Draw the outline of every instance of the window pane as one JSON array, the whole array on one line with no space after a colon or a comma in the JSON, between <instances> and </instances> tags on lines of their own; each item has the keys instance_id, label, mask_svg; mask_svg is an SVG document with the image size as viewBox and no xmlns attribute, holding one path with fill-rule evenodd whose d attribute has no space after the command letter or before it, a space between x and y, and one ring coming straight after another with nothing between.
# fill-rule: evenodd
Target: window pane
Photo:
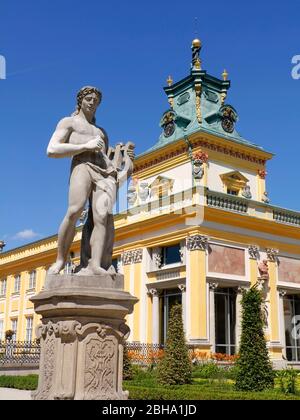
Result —
<instances>
[{"instance_id":1,"label":"window pane","mask_svg":"<svg viewBox=\"0 0 300 420\"><path fill-rule=\"evenodd\" d=\"M236 292L232 289L218 289L215 293L214 300L215 298L215 338L216 352L218 353L231 354L229 355L235 354L235 345L236 323Z\"/></svg>"},{"instance_id":2,"label":"window pane","mask_svg":"<svg viewBox=\"0 0 300 420\"><path fill-rule=\"evenodd\" d=\"M180 253L180 246L178 243L177 245L169 246L164 248L164 264L171 264L179 262L181 262Z\"/></svg>"}]
</instances>

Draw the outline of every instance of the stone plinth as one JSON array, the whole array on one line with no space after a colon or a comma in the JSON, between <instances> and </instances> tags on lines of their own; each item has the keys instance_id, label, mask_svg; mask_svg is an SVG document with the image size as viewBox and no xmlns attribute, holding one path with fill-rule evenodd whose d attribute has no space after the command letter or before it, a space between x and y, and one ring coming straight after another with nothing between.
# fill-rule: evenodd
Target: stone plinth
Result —
<instances>
[{"instance_id":1,"label":"stone plinth","mask_svg":"<svg viewBox=\"0 0 300 420\"><path fill-rule=\"evenodd\" d=\"M132 312L137 299L123 290L123 275L109 276L47 275L45 287L39 294L31 298L35 308L35 312L42 316L41 323L37 328L37 336L41 341L41 354L38 389L32 395L32 399L119 400L128 399L128 393L122 390L123 354L123 347L124 341L129 335L129 328L125 323L125 316Z\"/></svg>"}]
</instances>

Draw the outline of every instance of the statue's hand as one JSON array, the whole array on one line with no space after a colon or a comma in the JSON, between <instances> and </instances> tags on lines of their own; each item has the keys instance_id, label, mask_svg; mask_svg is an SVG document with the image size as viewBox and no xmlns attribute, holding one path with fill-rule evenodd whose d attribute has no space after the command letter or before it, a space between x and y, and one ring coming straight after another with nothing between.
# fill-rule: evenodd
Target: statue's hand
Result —
<instances>
[{"instance_id":1,"label":"statue's hand","mask_svg":"<svg viewBox=\"0 0 300 420\"><path fill-rule=\"evenodd\" d=\"M98 135L98 136L93 137L91 140L86 143L85 147L87 151L92 151L99 152L105 148L105 144L103 139Z\"/></svg>"}]
</instances>

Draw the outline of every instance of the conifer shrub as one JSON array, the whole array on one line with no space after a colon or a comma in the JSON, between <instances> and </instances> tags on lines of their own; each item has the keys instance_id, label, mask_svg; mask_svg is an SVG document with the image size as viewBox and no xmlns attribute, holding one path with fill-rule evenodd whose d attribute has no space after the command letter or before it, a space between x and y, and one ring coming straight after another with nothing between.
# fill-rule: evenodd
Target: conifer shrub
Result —
<instances>
[{"instance_id":1,"label":"conifer shrub","mask_svg":"<svg viewBox=\"0 0 300 420\"><path fill-rule=\"evenodd\" d=\"M262 295L255 285L243 294L242 303L242 328L239 357L236 363L237 367L236 389L243 391L260 391L274 387L274 375L267 348L264 333L261 306L262 308Z\"/></svg>"},{"instance_id":2,"label":"conifer shrub","mask_svg":"<svg viewBox=\"0 0 300 420\"><path fill-rule=\"evenodd\" d=\"M158 364L157 371L157 379L159 384L166 385L178 385L191 383L192 379L192 366L188 354L188 349L185 340L182 317L182 307L180 304L176 304L171 308L170 317L168 325L167 338L164 355Z\"/></svg>"},{"instance_id":3,"label":"conifer shrub","mask_svg":"<svg viewBox=\"0 0 300 420\"><path fill-rule=\"evenodd\" d=\"M126 344L126 342L123 347L123 379L125 380L129 380L133 379L134 373L133 367L128 354L128 350Z\"/></svg>"}]
</instances>

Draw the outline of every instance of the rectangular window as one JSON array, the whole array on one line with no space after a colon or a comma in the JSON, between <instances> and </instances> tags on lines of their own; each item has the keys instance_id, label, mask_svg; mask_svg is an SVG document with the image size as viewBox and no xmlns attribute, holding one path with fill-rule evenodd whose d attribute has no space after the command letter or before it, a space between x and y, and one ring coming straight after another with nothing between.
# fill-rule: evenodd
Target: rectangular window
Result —
<instances>
[{"instance_id":1,"label":"rectangular window","mask_svg":"<svg viewBox=\"0 0 300 420\"><path fill-rule=\"evenodd\" d=\"M229 288L230 289L217 289L215 293L215 327L216 353L221 353L231 355L235 354L235 345L236 317L236 294L234 290Z\"/></svg>"},{"instance_id":2,"label":"rectangular window","mask_svg":"<svg viewBox=\"0 0 300 420\"><path fill-rule=\"evenodd\" d=\"M296 295L295 296L291 295L284 299L284 315L285 327L286 349L286 357L288 361L300 362L300 297Z\"/></svg>"},{"instance_id":3,"label":"rectangular window","mask_svg":"<svg viewBox=\"0 0 300 420\"><path fill-rule=\"evenodd\" d=\"M234 195L234 196L238 196L238 190L231 189L227 189L227 194Z\"/></svg>"},{"instance_id":4,"label":"rectangular window","mask_svg":"<svg viewBox=\"0 0 300 420\"><path fill-rule=\"evenodd\" d=\"M15 293L19 293L20 291L21 277L20 275L16 275L15 278L14 287L14 291Z\"/></svg>"},{"instance_id":5,"label":"rectangular window","mask_svg":"<svg viewBox=\"0 0 300 420\"><path fill-rule=\"evenodd\" d=\"M31 342L32 340L33 324L33 317L31 316L26 318L26 340L27 342Z\"/></svg>"},{"instance_id":6,"label":"rectangular window","mask_svg":"<svg viewBox=\"0 0 300 420\"><path fill-rule=\"evenodd\" d=\"M0 296L5 296L6 294L7 283L7 279L6 278L1 280L0 292Z\"/></svg>"},{"instance_id":7,"label":"rectangular window","mask_svg":"<svg viewBox=\"0 0 300 420\"><path fill-rule=\"evenodd\" d=\"M179 289L166 289L160 298L160 342L165 343L167 338L168 326L170 316L171 308L176 304L182 304L182 294Z\"/></svg>"},{"instance_id":8,"label":"rectangular window","mask_svg":"<svg viewBox=\"0 0 300 420\"><path fill-rule=\"evenodd\" d=\"M30 272L29 283L29 289L35 289L36 285L36 272L35 270Z\"/></svg>"},{"instance_id":9,"label":"rectangular window","mask_svg":"<svg viewBox=\"0 0 300 420\"><path fill-rule=\"evenodd\" d=\"M0 340L1 342L4 338L4 321L2 320L0 320Z\"/></svg>"},{"instance_id":10,"label":"rectangular window","mask_svg":"<svg viewBox=\"0 0 300 420\"><path fill-rule=\"evenodd\" d=\"M163 264L163 265L167 265L181 262L180 248L180 244L176 244L176 245L169 246L162 248Z\"/></svg>"},{"instance_id":11,"label":"rectangular window","mask_svg":"<svg viewBox=\"0 0 300 420\"><path fill-rule=\"evenodd\" d=\"M15 341L16 341L17 333L18 320L16 319L12 319L11 322L12 328L11 328L13 332L12 340Z\"/></svg>"}]
</instances>

